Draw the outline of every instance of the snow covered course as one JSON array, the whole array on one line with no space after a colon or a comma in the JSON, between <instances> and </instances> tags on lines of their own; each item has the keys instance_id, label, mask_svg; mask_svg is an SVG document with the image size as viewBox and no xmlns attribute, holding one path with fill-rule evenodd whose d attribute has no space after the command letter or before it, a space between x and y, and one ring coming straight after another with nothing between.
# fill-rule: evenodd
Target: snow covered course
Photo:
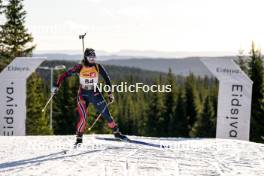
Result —
<instances>
[{"instance_id":1,"label":"snow covered course","mask_svg":"<svg viewBox=\"0 0 264 176\"><path fill-rule=\"evenodd\" d=\"M125 142L106 140L102 138L112 138L112 135L85 135L83 146L77 149L72 149L72 145L75 140L75 136L48 136L0 137L0 176L21 176L36 175L43 176L47 175L56 176L66 175L73 176L139 176L143 175L158 176L174 176L181 175L186 176L190 175L197 176L203 175L226 176L242 175L247 176L264 176L264 145L251 142L233 140L215 139L196 139L174 138L153 138L130 136L133 142Z\"/></svg>"}]
</instances>

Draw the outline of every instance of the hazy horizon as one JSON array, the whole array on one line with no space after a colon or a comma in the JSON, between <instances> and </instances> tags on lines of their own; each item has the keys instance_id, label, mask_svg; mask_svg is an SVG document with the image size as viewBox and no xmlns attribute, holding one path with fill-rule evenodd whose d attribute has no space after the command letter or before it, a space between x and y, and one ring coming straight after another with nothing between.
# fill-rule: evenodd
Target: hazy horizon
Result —
<instances>
[{"instance_id":1,"label":"hazy horizon","mask_svg":"<svg viewBox=\"0 0 264 176\"><path fill-rule=\"evenodd\" d=\"M117 52L109 52L101 50L97 50L96 52L98 56L114 56L114 55L118 56L122 56L141 57L154 57L152 58L159 57L170 58L175 57L179 58L186 57L214 57L233 56L237 56L239 52L220 52L208 51L190 52L186 51L166 52L159 51L143 50L121 50ZM82 55L81 51L77 50L45 50L41 51L35 51L34 54L56 54L75 55Z\"/></svg>"},{"instance_id":2,"label":"hazy horizon","mask_svg":"<svg viewBox=\"0 0 264 176\"><path fill-rule=\"evenodd\" d=\"M37 45L36 51L51 50L77 50L81 52L81 42L77 35L87 32L85 43L87 47L92 47L97 50L101 50L109 52L117 52L124 49L133 50L168 52L179 51L202 52L206 51L211 52L236 52L240 49L244 49L246 53L251 46L252 40L256 41L256 46L260 48L264 46L264 40L263 36L264 26L262 22L263 1L259 0L196 0L188 0L184 1L178 0L155 0L151 1L145 0L69 0L65 1L61 0L48 0L42 1L28 0L24 0L25 8L27 12L26 25L34 37L34 41Z\"/></svg>"}]
</instances>

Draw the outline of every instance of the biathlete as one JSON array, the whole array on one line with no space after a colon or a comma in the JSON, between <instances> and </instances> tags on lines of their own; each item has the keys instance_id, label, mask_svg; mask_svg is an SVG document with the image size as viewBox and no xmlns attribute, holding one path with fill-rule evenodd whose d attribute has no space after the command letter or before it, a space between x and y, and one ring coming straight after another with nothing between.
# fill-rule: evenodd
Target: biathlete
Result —
<instances>
[{"instance_id":1,"label":"biathlete","mask_svg":"<svg viewBox=\"0 0 264 176\"><path fill-rule=\"evenodd\" d=\"M65 78L77 74L79 77L79 82L80 84L77 96L77 106L79 118L76 128L76 140L75 145L81 144L83 141L83 135L85 130L86 124L86 120L88 116L88 111L87 106L91 103L96 107L97 111L102 112L102 115L106 120L108 124L109 128L111 128L115 137L121 139L126 139L126 136L121 134L118 127L110 113L107 104L98 88L97 89L97 85L99 78L99 74L104 78L106 85L111 86L111 81L108 74L102 65L95 63L96 55L94 49L90 48L87 48L84 53L84 57L81 64L77 64L72 68L60 75L57 80L55 88L53 90L53 94L57 93L58 90ZM108 92L109 101L112 102L114 101L114 97L112 91Z\"/></svg>"}]
</instances>

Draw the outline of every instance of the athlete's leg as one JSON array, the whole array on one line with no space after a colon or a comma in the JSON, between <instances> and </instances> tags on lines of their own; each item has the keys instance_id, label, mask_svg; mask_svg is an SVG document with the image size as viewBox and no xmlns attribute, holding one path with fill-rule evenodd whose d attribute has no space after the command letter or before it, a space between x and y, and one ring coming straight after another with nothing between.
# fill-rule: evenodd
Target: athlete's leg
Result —
<instances>
[{"instance_id":1,"label":"athlete's leg","mask_svg":"<svg viewBox=\"0 0 264 176\"><path fill-rule=\"evenodd\" d=\"M102 112L102 116L107 120L109 128L111 128L115 137L124 140L128 139L127 138L126 136L121 134L117 125L113 119L111 115L107 106L107 104L102 95L100 92L93 92L92 96L91 97L91 101L95 106L98 111Z\"/></svg>"},{"instance_id":2,"label":"athlete's leg","mask_svg":"<svg viewBox=\"0 0 264 176\"><path fill-rule=\"evenodd\" d=\"M106 108L107 104L102 95L100 92L93 92L91 96L91 101L95 107L96 107L97 111L102 112L102 115L107 122L109 127L109 128L113 129L117 126L109 111L108 107L107 106Z\"/></svg>"},{"instance_id":3,"label":"athlete's leg","mask_svg":"<svg viewBox=\"0 0 264 176\"><path fill-rule=\"evenodd\" d=\"M82 143L82 138L86 125L86 120L88 115L87 108L86 103L87 105L87 103L81 93L79 93L77 97L77 108L79 116L76 128L76 132L77 138L76 144L81 143Z\"/></svg>"}]
</instances>

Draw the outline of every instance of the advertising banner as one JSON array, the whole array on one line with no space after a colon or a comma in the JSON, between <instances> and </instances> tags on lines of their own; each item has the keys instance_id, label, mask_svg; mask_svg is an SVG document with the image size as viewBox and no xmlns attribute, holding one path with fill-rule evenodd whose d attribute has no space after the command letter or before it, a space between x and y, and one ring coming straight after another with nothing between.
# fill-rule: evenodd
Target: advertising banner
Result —
<instances>
[{"instance_id":1,"label":"advertising banner","mask_svg":"<svg viewBox=\"0 0 264 176\"><path fill-rule=\"evenodd\" d=\"M216 137L219 138L236 139L245 140L249 140L250 125L251 107L252 85L252 81L248 77L233 60L229 59L200 59L204 64L219 81L218 103L217 112L217 126Z\"/></svg>"},{"instance_id":2,"label":"advertising banner","mask_svg":"<svg viewBox=\"0 0 264 176\"><path fill-rule=\"evenodd\" d=\"M45 58L20 57L13 60L0 74L0 135L7 136L22 135L26 134L25 130L26 116L26 83L27 79L35 70L45 59Z\"/></svg>"}]
</instances>

